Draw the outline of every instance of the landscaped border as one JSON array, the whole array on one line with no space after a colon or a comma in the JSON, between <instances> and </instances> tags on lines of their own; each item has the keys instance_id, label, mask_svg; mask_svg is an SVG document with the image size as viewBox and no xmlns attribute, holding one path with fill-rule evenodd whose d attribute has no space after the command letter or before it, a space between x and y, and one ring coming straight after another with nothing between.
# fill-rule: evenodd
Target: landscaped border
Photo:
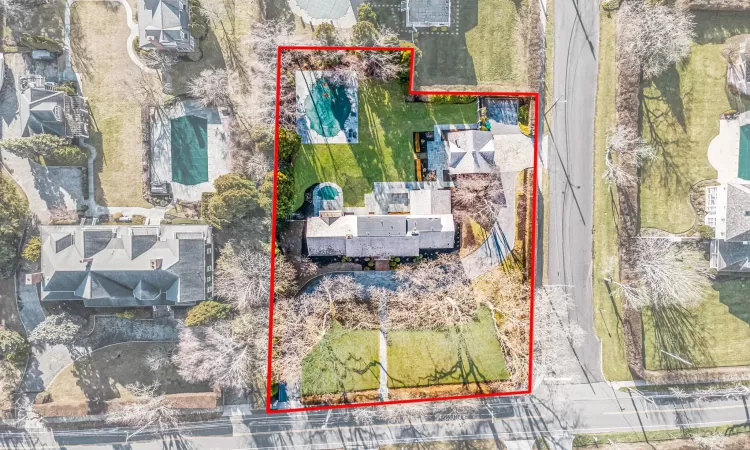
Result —
<instances>
[{"instance_id":1,"label":"landscaped border","mask_svg":"<svg viewBox=\"0 0 750 450\"><path fill-rule=\"evenodd\" d=\"M312 406L308 407L284 409L272 409L271 389L272 381L273 325L274 302L275 254L271 250L270 299L266 407L267 414L300 412L406 403L425 402L475 398L532 394L533 356L534 306L534 292L536 265L537 192L538 154L538 126L534 126L534 137L533 191L530 257L531 261L529 274L530 280L530 309L529 360L527 389L520 391L475 394L429 398L422 398L376 402ZM281 65L282 51L397 51L410 53L410 66L409 95L465 95L488 96L532 97L534 101L534 121L538 118L539 92L449 91L422 91L414 90L415 57L415 48L409 47L350 47L346 46L336 47L314 46L279 46L277 50L277 68L276 91L273 201L270 249L275 248L276 234L276 218L278 173L279 129Z\"/></svg>"}]
</instances>

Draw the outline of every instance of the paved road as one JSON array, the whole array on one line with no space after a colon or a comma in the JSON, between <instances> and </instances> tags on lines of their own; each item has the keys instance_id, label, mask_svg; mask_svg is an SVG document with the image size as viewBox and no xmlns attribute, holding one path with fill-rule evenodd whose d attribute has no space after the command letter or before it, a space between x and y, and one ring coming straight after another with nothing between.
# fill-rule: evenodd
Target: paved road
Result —
<instances>
[{"instance_id":1,"label":"paved road","mask_svg":"<svg viewBox=\"0 0 750 450\"><path fill-rule=\"evenodd\" d=\"M570 286L569 291L575 300L575 307L569 311L569 319L578 323L588 333L584 344L570 356L577 358L583 369L576 382L601 381L601 347L593 327L592 276L593 169L593 147L599 29L599 9L597 1L555 0L553 101L546 108L551 109L552 124L549 141L550 193L549 209L548 284Z\"/></svg>"},{"instance_id":2,"label":"paved road","mask_svg":"<svg viewBox=\"0 0 750 450\"><path fill-rule=\"evenodd\" d=\"M494 398L484 403L474 400L472 412L441 418L428 414L425 420L411 422L408 418L392 424L375 421L372 425L356 426L349 412L341 410L267 416L261 411L251 411L244 414L196 424L178 436L138 435L123 445L127 433L134 429L110 429L55 432L55 438L60 445L68 449L119 449L144 450L170 448L208 449L273 448L373 448L381 445L420 441L470 439L526 440L542 435L557 444L556 449L569 448L571 436L580 433L673 429L746 422L750 417L746 404L741 399L710 402L688 402L667 398L656 398L653 405L634 395L614 390L605 383L566 385L567 398L558 398L553 402L540 400L544 397ZM34 448L24 442L37 436L0 431L0 448Z\"/></svg>"}]
</instances>

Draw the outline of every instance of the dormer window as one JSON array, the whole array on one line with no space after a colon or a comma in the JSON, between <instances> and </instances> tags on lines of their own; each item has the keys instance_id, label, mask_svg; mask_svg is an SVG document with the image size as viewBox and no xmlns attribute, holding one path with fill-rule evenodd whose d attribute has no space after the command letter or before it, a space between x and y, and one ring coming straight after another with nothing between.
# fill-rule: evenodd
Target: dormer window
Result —
<instances>
[{"instance_id":1,"label":"dormer window","mask_svg":"<svg viewBox=\"0 0 750 450\"><path fill-rule=\"evenodd\" d=\"M183 11L187 10L186 9L186 4L182 2L180 2L180 9Z\"/></svg>"},{"instance_id":2,"label":"dormer window","mask_svg":"<svg viewBox=\"0 0 750 450\"><path fill-rule=\"evenodd\" d=\"M187 39L187 34L183 31L179 32L181 33L181 37L183 40Z\"/></svg>"}]
</instances>

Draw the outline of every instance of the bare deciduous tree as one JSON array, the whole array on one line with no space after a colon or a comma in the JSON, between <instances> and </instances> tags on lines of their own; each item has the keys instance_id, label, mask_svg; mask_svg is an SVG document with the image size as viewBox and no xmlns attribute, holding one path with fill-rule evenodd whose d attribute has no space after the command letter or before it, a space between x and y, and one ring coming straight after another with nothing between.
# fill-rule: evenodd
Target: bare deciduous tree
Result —
<instances>
[{"instance_id":1,"label":"bare deciduous tree","mask_svg":"<svg viewBox=\"0 0 750 450\"><path fill-rule=\"evenodd\" d=\"M730 441L729 436L717 432L706 435L692 435L691 440L702 450L724 450L728 446Z\"/></svg>"},{"instance_id":2,"label":"bare deciduous tree","mask_svg":"<svg viewBox=\"0 0 750 450\"><path fill-rule=\"evenodd\" d=\"M632 278L637 284L627 285L607 279L617 286L617 290L633 308L678 306L691 307L700 302L708 285L707 278L699 273L702 260L701 254L692 245L673 242L666 238L641 237L634 240L633 244Z\"/></svg>"},{"instance_id":3,"label":"bare deciduous tree","mask_svg":"<svg viewBox=\"0 0 750 450\"><path fill-rule=\"evenodd\" d=\"M477 305L470 281L466 276L462 264L456 255L443 254L432 260L426 260L411 266L402 266L396 273L396 279L400 282L397 292L388 292L388 319L389 329L399 329L422 328L441 329L471 320L475 317Z\"/></svg>"},{"instance_id":4,"label":"bare deciduous tree","mask_svg":"<svg viewBox=\"0 0 750 450\"><path fill-rule=\"evenodd\" d=\"M209 382L214 388L223 389L244 390L253 389L256 377L264 375L267 351L267 335L268 319L266 306L252 309L231 322L221 321L209 327L183 327L180 331L178 347L172 358L180 375L188 382Z\"/></svg>"},{"instance_id":5,"label":"bare deciduous tree","mask_svg":"<svg viewBox=\"0 0 750 450\"><path fill-rule=\"evenodd\" d=\"M172 346L164 345L160 345L151 349L147 352L145 360L147 365L151 371L155 372L161 369L171 366L171 356L174 349Z\"/></svg>"},{"instance_id":6,"label":"bare deciduous tree","mask_svg":"<svg viewBox=\"0 0 750 450\"><path fill-rule=\"evenodd\" d=\"M235 306L241 313L255 306L268 305L270 290L270 255L263 251L254 250L244 246L228 243L222 250L221 255L217 261L214 284L214 294L218 297L224 299Z\"/></svg>"},{"instance_id":7,"label":"bare deciduous tree","mask_svg":"<svg viewBox=\"0 0 750 450\"><path fill-rule=\"evenodd\" d=\"M137 401L123 405L120 409L108 413L105 419L107 423L137 427L153 426L161 432L176 430L180 424L178 411L170 404L165 395L159 393L159 384L155 383L147 385L137 382L125 387L136 397Z\"/></svg>"},{"instance_id":8,"label":"bare deciduous tree","mask_svg":"<svg viewBox=\"0 0 750 450\"><path fill-rule=\"evenodd\" d=\"M642 138L638 135L637 131L624 126L620 126L607 133L605 159L606 169L603 177L608 183L620 186L638 182L637 170L646 162L654 158L656 154L655 149L644 142Z\"/></svg>"},{"instance_id":9,"label":"bare deciduous tree","mask_svg":"<svg viewBox=\"0 0 750 450\"><path fill-rule=\"evenodd\" d=\"M646 78L653 78L664 72L671 66L688 56L695 33L695 24L691 14L687 7L678 2L674 5L668 4L649 3L643 0L633 0L623 2L617 16L618 38L618 46L622 46L628 53L633 55L635 61Z\"/></svg>"},{"instance_id":10,"label":"bare deciduous tree","mask_svg":"<svg viewBox=\"0 0 750 450\"><path fill-rule=\"evenodd\" d=\"M232 106L230 91L229 74L226 69L209 68L202 70L198 76L190 80L187 85L188 92L192 97L196 98L201 105L205 107Z\"/></svg>"},{"instance_id":11,"label":"bare deciduous tree","mask_svg":"<svg viewBox=\"0 0 750 450\"><path fill-rule=\"evenodd\" d=\"M499 210L506 205L506 200L499 171L488 174L473 174L456 176L456 187L452 193L452 200L460 215L467 215L486 229L490 229Z\"/></svg>"},{"instance_id":12,"label":"bare deciduous tree","mask_svg":"<svg viewBox=\"0 0 750 450\"><path fill-rule=\"evenodd\" d=\"M71 344L81 337L79 334L84 323L83 319L65 312L59 314L47 316L44 321L35 327L29 334L28 338L30 342L56 344Z\"/></svg>"},{"instance_id":13,"label":"bare deciduous tree","mask_svg":"<svg viewBox=\"0 0 750 450\"><path fill-rule=\"evenodd\" d=\"M260 186L266 178L266 174L272 169L272 163L264 153L260 152L254 152L245 160L242 168L245 175L256 183L256 186Z\"/></svg>"}]
</instances>

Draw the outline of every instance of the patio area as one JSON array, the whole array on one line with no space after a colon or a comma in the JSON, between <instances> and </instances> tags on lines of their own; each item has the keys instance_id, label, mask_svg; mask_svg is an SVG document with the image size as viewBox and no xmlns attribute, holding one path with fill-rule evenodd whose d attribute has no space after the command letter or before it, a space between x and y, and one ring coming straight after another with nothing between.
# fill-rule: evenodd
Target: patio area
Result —
<instances>
[{"instance_id":1,"label":"patio area","mask_svg":"<svg viewBox=\"0 0 750 450\"><path fill-rule=\"evenodd\" d=\"M750 180L750 112L745 112L738 115L720 118L720 133L712 140L708 149L708 158L710 163L717 171L717 181L723 183Z\"/></svg>"}]
</instances>

